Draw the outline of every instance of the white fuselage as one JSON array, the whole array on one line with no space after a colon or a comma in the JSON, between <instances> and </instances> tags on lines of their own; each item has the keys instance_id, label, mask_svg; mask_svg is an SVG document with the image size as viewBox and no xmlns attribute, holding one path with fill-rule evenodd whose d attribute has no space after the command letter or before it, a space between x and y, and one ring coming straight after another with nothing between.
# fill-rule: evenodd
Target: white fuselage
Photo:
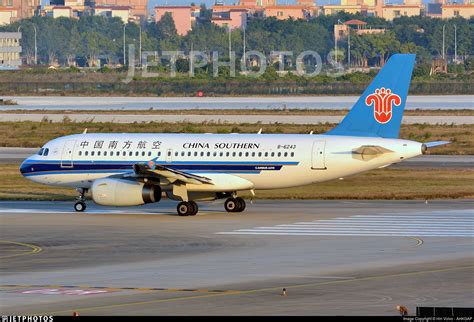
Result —
<instances>
[{"instance_id":1,"label":"white fuselage","mask_svg":"<svg viewBox=\"0 0 474 322\"><path fill-rule=\"evenodd\" d=\"M153 160L158 164L183 171L204 176L223 183L212 189L225 191L226 176L239 177L252 183L253 187L246 186L241 190L256 189L273 189L293 187L331 180L386 166L422 154L422 144L414 141L368 137L357 137L326 135L272 134L85 134L62 137L48 142L43 148L47 155L33 155L22 164L21 171L24 176L35 182L51 185L80 188L90 188L94 180L133 171L133 164L144 163ZM390 151L375 155L363 155L353 152L362 146L378 146ZM204 191L208 185L187 185L188 191Z\"/></svg>"}]
</instances>

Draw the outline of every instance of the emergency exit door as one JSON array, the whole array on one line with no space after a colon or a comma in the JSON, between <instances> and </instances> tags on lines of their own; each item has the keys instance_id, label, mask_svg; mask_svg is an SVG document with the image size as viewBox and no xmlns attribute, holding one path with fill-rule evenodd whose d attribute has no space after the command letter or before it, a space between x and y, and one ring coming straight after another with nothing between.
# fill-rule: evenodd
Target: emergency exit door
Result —
<instances>
[{"instance_id":1,"label":"emergency exit door","mask_svg":"<svg viewBox=\"0 0 474 322\"><path fill-rule=\"evenodd\" d=\"M312 169L318 170L322 170L326 169L325 158L325 148L326 142L321 140L322 141L316 141L313 143L312 152Z\"/></svg>"}]
</instances>

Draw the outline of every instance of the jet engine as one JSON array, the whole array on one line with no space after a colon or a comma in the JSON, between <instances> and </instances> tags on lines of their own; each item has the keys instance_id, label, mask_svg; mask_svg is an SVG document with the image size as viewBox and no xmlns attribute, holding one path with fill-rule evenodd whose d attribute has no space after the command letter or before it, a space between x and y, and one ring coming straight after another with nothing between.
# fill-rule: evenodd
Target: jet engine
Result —
<instances>
[{"instance_id":1,"label":"jet engine","mask_svg":"<svg viewBox=\"0 0 474 322\"><path fill-rule=\"evenodd\" d=\"M110 179L107 178L103 179L99 179L94 181L91 188L91 195L95 203L106 206L134 206L157 202L161 201L161 189L159 185L146 184L139 182L120 179Z\"/></svg>"}]
</instances>

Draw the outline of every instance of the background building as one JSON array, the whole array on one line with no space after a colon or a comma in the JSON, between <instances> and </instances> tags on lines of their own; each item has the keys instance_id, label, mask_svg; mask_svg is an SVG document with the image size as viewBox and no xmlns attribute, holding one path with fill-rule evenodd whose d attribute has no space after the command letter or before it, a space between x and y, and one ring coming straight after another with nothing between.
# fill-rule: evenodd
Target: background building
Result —
<instances>
[{"instance_id":1,"label":"background building","mask_svg":"<svg viewBox=\"0 0 474 322\"><path fill-rule=\"evenodd\" d=\"M6 70L17 69L21 66L21 62L20 55L22 49L20 45L21 33L19 32L0 32L0 70Z\"/></svg>"},{"instance_id":2,"label":"background building","mask_svg":"<svg viewBox=\"0 0 474 322\"><path fill-rule=\"evenodd\" d=\"M93 8L98 7L131 7L131 14L135 19L145 21L148 15L147 12L148 0L93 0L85 3Z\"/></svg>"},{"instance_id":3,"label":"background building","mask_svg":"<svg viewBox=\"0 0 474 322\"><path fill-rule=\"evenodd\" d=\"M155 10L155 20L156 22L160 21L165 14L169 13L173 19L178 35L186 35L192 28L197 18L200 14L200 7L194 6L158 6L154 8Z\"/></svg>"},{"instance_id":4,"label":"background building","mask_svg":"<svg viewBox=\"0 0 474 322\"><path fill-rule=\"evenodd\" d=\"M18 20L32 17L38 9L40 5L40 0L0 0L0 24L12 23Z\"/></svg>"}]
</instances>

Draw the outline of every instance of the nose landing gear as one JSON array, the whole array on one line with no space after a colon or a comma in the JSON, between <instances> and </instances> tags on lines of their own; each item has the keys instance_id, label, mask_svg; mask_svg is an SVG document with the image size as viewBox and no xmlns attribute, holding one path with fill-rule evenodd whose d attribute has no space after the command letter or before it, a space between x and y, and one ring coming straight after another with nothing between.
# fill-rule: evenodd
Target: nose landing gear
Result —
<instances>
[{"instance_id":1,"label":"nose landing gear","mask_svg":"<svg viewBox=\"0 0 474 322\"><path fill-rule=\"evenodd\" d=\"M85 202L85 198L84 196L87 191L87 189L83 188L76 189L79 193L80 194L75 204L74 203L74 208L76 212L82 212L86 210L87 206Z\"/></svg>"}]
</instances>

